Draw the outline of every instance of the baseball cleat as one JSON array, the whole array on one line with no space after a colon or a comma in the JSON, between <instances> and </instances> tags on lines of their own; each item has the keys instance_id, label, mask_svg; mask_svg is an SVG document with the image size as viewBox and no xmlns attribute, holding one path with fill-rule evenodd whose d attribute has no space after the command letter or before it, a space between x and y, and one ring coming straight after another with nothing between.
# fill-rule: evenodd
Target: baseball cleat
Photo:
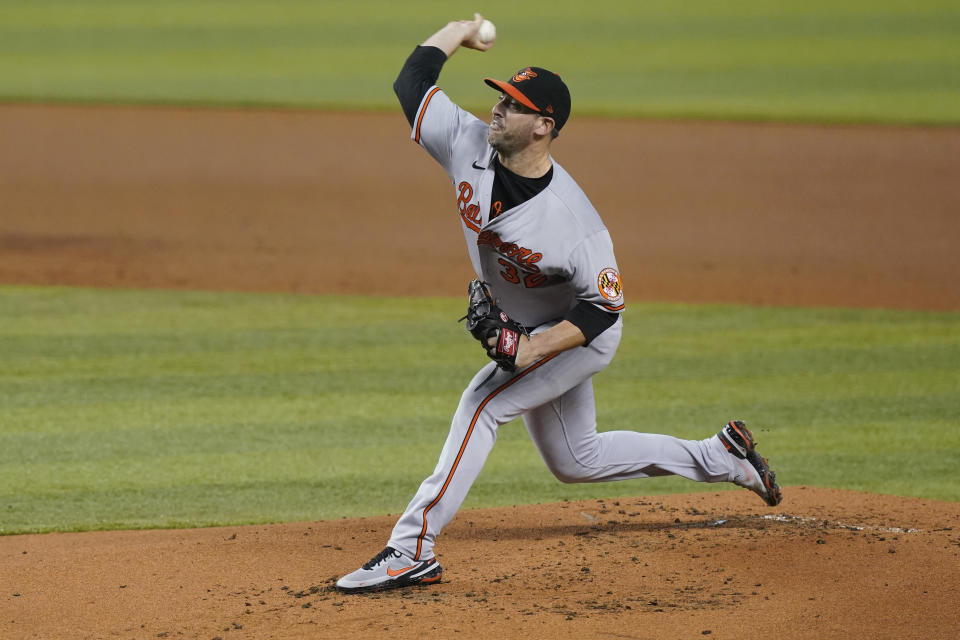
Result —
<instances>
[{"instance_id":1,"label":"baseball cleat","mask_svg":"<svg viewBox=\"0 0 960 640\"><path fill-rule=\"evenodd\" d=\"M756 442L743 421L735 420L726 424L717 435L728 452L740 461L746 461L738 464L739 472L733 481L737 485L750 489L759 495L770 506L775 506L783 500L780 488L776 482L775 472L771 469L767 460L759 455L755 450Z\"/></svg>"},{"instance_id":2,"label":"baseball cleat","mask_svg":"<svg viewBox=\"0 0 960 640\"><path fill-rule=\"evenodd\" d=\"M336 589L343 592L363 592L399 588L413 585L439 583L443 570L434 558L423 561L416 561L390 547L386 548L357 570L339 579L336 584Z\"/></svg>"}]
</instances>

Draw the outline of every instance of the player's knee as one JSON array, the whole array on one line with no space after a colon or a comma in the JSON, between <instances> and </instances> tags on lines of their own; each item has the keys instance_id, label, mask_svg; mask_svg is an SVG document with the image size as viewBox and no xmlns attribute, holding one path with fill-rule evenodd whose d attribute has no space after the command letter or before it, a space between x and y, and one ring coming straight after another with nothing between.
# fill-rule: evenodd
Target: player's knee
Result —
<instances>
[{"instance_id":1,"label":"player's knee","mask_svg":"<svg viewBox=\"0 0 960 640\"><path fill-rule=\"evenodd\" d=\"M588 479L588 474L586 469L582 466L572 461L569 461L562 464L548 464L548 467L555 477L561 482L567 484L581 483Z\"/></svg>"},{"instance_id":2,"label":"player's knee","mask_svg":"<svg viewBox=\"0 0 960 640\"><path fill-rule=\"evenodd\" d=\"M587 482L592 480L594 463L598 451L596 447L591 445L572 451L566 447L561 451L555 451L548 453L543 453L544 460L548 468L559 481L568 484Z\"/></svg>"}]
</instances>

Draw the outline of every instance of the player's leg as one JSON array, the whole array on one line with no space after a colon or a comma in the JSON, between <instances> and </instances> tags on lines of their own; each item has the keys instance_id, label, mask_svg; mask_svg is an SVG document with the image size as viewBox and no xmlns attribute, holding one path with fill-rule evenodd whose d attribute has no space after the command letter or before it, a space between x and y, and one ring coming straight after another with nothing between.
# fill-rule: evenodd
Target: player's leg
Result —
<instances>
[{"instance_id":1,"label":"player's leg","mask_svg":"<svg viewBox=\"0 0 960 640\"><path fill-rule=\"evenodd\" d=\"M433 545L436 536L455 514L486 460L496 440L497 428L501 423L491 411L490 402L484 395L492 392L490 374L497 365L490 363L476 374L462 395L434 471L423 482L395 525L386 548L362 567L338 580L337 588L342 591L358 591L403 587L412 584L406 577L406 573L420 573L420 568L429 569L428 577L433 583L440 579L442 570L434 558Z\"/></svg>"},{"instance_id":2,"label":"player's leg","mask_svg":"<svg viewBox=\"0 0 960 640\"><path fill-rule=\"evenodd\" d=\"M496 366L491 363L481 370L463 393L451 424L451 428L434 471L422 484L393 529L389 545L416 560L432 557L435 538L455 515L484 465L495 443L499 426L514 419L536 405L548 401L554 392L539 374L539 369L547 363L537 363L514 375L499 371L490 379L490 374Z\"/></svg>"},{"instance_id":3,"label":"player's leg","mask_svg":"<svg viewBox=\"0 0 960 640\"><path fill-rule=\"evenodd\" d=\"M550 469L562 480L568 482L594 482L668 475L679 475L695 481L712 482L729 481L753 490L772 506L780 502L780 490L766 460L757 454L752 436L742 422L730 422L718 434L702 440L686 440L667 435L629 431L597 432L592 376L603 362L601 354L609 351L609 342L620 339L616 333L604 332L587 349L575 349L562 353L544 365L539 374L563 390L556 397L526 413L524 417L527 429Z\"/></svg>"},{"instance_id":4,"label":"player's leg","mask_svg":"<svg viewBox=\"0 0 960 640\"><path fill-rule=\"evenodd\" d=\"M491 377L495 365L490 363L477 374L463 393L434 472L423 482L396 524L386 548L362 567L338 580L337 588L344 591L360 591L401 587L424 582L435 582L440 579L441 569L434 558L433 547L436 537L455 515L484 464L496 440L498 427L532 408L549 400L556 392L548 379L536 374L549 360L533 364L515 375L499 371Z\"/></svg>"},{"instance_id":5,"label":"player's leg","mask_svg":"<svg viewBox=\"0 0 960 640\"><path fill-rule=\"evenodd\" d=\"M667 435L626 431L597 432L592 381L587 380L552 401L525 414L524 421L530 435L547 465L557 478L565 482L599 482L670 475L679 475L695 481L715 482L732 480L736 470L733 460L716 436L701 440L686 440Z\"/></svg>"},{"instance_id":6,"label":"player's leg","mask_svg":"<svg viewBox=\"0 0 960 640\"><path fill-rule=\"evenodd\" d=\"M588 380L558 398L527 413L523 418L529 433L551 471L563 482L598 482L669 475L679 475L695 481L712 482L729 481L753 491L772 507L781 501L781 492L774 473L766 460L757 453L752 435L742 422L732 420L718 434L702 440L685 440L666 435L623 431L597 433L593 405L592 383Z\"/></svg>"}]
</instances>

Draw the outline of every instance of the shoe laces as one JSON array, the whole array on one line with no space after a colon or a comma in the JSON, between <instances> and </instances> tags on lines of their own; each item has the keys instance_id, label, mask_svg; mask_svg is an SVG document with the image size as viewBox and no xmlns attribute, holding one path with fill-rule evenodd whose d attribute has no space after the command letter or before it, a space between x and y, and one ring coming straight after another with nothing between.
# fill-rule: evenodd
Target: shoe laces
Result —
<instances>
[{"instance_id":1,"label":"shoe laces","mask_svg":"<svg viewBox=\"0 0 960 640\"><path fill-rule=\"evenodd\" d=\"M390 547L386 547L369 561L362 566L363 570L369 570L391 557L399 557L400 553L392 548Z\"/></svg>"}]
</instances>

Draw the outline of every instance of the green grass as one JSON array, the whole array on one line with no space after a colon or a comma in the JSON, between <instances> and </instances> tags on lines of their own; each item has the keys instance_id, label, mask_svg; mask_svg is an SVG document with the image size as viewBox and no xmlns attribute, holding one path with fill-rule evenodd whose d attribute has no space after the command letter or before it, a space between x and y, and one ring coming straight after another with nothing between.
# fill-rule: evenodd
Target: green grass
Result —
<instances>
[{"instance_id":1,"label":"green grass","mask_svg":"<svg viewBox=\"0 0 960 640\"><path fill-rule=\"evenodd\" d=\"M0 289L0 526L5 534L37 531L210 525L320 519L399 512L435 463L462 387L485 359L457 320L465 301L445 299L392 299L4 287ZM635 304L628 309L626 334L615 362L595 380L600 429L632 428L694 438L707 436L729 417L747 418L785 485L805 484L960 501L960 313ZM715 489L719 487L665 478L593 485L562 485L549 474L518 421L505 426L493 454L467 501L467 507Z\"/></svg>"},{"instance_id":2,"label":"green grass","mask_svg":"<svg viewBox=\"0 0 960 640\"><path fill-rule=\"evenodd\" d=\"M445 89L464 106L484 111L491 106L491 92L478 80L485 75L505 77L526 63L546 66L561 72L572 88L575 114L954 124L960 120L960 8L954 0L854 0L842 3L824 0L645 1L565 2L551 4L547 10L517 10L515 1L487 0L481 9L498 24L498 44L484 56L468 50L455 55L441 79ZM450 19L471 17L477 5L463 1L309 0L86 0L0 0L0 100L134 102L227 105L267 105L396 110L391 84L404 58L417 44Z\"/></svg>"}]
</instances>

